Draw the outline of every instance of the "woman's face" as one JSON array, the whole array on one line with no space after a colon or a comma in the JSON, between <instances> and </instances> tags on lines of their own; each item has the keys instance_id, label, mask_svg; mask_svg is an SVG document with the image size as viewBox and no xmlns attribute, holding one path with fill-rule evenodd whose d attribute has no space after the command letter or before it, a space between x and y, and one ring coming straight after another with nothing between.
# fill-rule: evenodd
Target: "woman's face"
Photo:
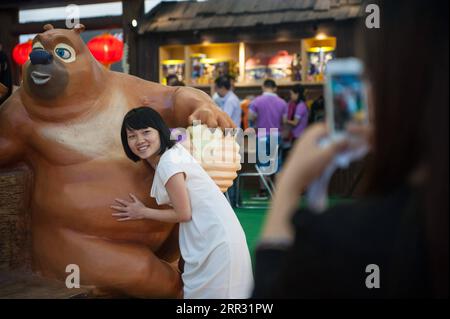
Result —
<instances>
[{"instance_id":1,"label":"woman's face","mask_svg":"<svg viewBox=\"0 0 450 319\"><path fill-rule=\"evenodd\" d=\"M142 159L147 159L159 153L161 144L160 139L159 133L155 128L148 127L148 128L137 130L131 130L127 129L127 136L128 144L133 153Z\"/></svg>"},{"instance_id":2,"label":"woman's face","mask_svg":"<svg viewBox=\"0 0 450 319\"><path fill-rule=\"evenodd\" d=\"M291 90L290 93L290 97L291 101L297 101L297 100L299 96L300 95Z\"/></svg>"}]
</instances>

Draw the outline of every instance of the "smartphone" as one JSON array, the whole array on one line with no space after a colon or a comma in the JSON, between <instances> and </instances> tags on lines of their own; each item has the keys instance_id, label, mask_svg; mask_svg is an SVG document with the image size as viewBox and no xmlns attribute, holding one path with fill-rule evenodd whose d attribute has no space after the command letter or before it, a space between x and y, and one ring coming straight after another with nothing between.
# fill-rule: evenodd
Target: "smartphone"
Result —
<instances>
[{"instance_id":1,"label":"smartphone","mask_svg":"<svg viewBox=\"0 0 450 319\"><path fill-rule=\"evenodd\" d=\"M367 102L367 87L363 79L363 64L359 59L353 58L347 58L345 59L337 59L329 61L326 68L325 98L326 118L326 122L329 128L331 138L336 139L347 137L346 126L351 123L367 124L368 117Z\"/></svg>"}]
</instances>

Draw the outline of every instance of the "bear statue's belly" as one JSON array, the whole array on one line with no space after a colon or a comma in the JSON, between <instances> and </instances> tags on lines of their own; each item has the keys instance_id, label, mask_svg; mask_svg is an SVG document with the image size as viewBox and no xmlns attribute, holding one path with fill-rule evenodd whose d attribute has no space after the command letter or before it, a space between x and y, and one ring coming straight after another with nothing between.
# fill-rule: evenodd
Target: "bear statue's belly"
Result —
<instances>
[{"instance_id":1,"label":"bear statue's belly","mask_svg":"<svg viewBox=\"0 0 450 319\"><path fill-rule=\"evenodd\" d=\"M133 193L148 206L157 207L156 202L149 195L154 172L149 166L142 163L134 163L125 156L120 139L120 132L122 120L129 107L125 97L116 92L113 99L114 103L89 116L60 123L34 123L31 141L35 151L31 152L28 161L33 164L34 178L34 192L32 197L33 223L34 227L53 225L70 229L85 234L113 240L133 241L149 245L152 250L156 250L170 233L175 225L148 220L118 222L112 215L115 211L110 208L116 197L130 200L129 193Z\"/></svg>"},{"instance_id":2,"label":"bear statue's belly","mask_svg":"<svg viewBox=\"0 0 450 319\"><path fill-rule=\"evenodd\" d=\"M133 193L148 207L157 207L156 203L149 195L154 171L142 163L134 163L126 159L105 161L92 161L66 166L50 166L43 164L35 169L35 178L34 193L32 197L33 223L35 227L50 225L50 224L69 229L88 235L114 240L144 243L151 249L156 251L168 236L175 225L148 220L119 222L112 215L115 211L110 208L116 198L131 200L128 194Z\"/></svg>"}]
</instances>

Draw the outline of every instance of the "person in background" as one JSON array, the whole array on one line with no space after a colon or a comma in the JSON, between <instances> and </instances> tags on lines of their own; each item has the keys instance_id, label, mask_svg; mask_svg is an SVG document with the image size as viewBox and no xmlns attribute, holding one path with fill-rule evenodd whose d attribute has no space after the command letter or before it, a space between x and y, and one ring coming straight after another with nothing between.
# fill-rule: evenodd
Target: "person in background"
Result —
<instances>
[{"instance_id":1,"label":"person in background","mask_svg":"<svg viewBox=\"0 0 450 319\"><path fill-rule=\"evenodd\" d=\"M220 102L221 97L220 96L216 90L215 82L214 82L211 87L211 95L214 102L218 105L222 102ZM234 92L235 90L235 78L233 75L227 74L226 75L222 75L217 77L218 78L224 76L222 77L227 77L230 81L231 86L230 90Z\"/></svg>"},{"instance_id":2,"label":"person in background","mask_svg":"<svg viewBox=\"0 0 450 319\"><path fill-rule=\"evenodd\" d=\"M175 74L171 74L166 77L167 85L168 86L185 86L185 83L179 80L177 76Z\"/></svg>"},{"instance_id":3,"label":"person in background","mask_svg":"<svg viewBox=\"0 0 450 319\"><path fill-rule=\"evenodd\" d=\"M254 99L255 97L251 95L249 95L241 102L242 116L242 122L241 126L244 131L251 126L248 117L249 107L251 103Z\"/></svg>"},{"instance_id":4,"label":"person in background","mask_svg":"<svg viewBox=\"0 0 450 319\"><path fill-rule=\"evenodd\" d=\"M227 76L220 76L215 81L215 92L218 94L219 98L216 98L216 102L221 109L228 114L233 121L237 128L241 128L241 117L242 111L240 105L240 101L238 97L234 93L231 88L231 79Z\"/></svg>"},{"instance_id":5,"label":"person in background","mask_svg":"<svg viewBox=\"0 0 450 319\"><path fill-rule=\"evenodd\" d=\"M325 104L323 95L321 95L312 103L308 121L308 124L316 123L317 122L321 122L325 121Z\"/></svg>"},{"instance_id":6,"label":"person in background","mask_svg":"<svg viewBox=\"0 0 450 319\"><path fill-rule=\"evenodd\" d=\"M448 34L449 2L430 2L411 0L381 0L375 2L381 10L381 29L367 29L362 21L360 43L367 76L370 126L348 126L349 132L365 138L371 147L367 169L365 197L350 203L335 206L319 214L304 210L296 211L302 190L318 178L336 155L350 146L350 140L333 143L325 147L318 147L318 140L328 134L326 124L320 123L308 128L296 144L277 182L276 191L256 253L255 285L254 298L448 298L449 244L448 202L449 180L449 90L449 39ZM412 42L416 48L405 56L404 49Z\"/></svg>"},{"instance_id":7,"label":"person in background","mask_svg":"<svg viewBox=\"0 0 450 319\"><path fill-rule=\"evenodd\" d=\"M239 99L232 90L231 82L231 78L228 76L219 76L215 81L215 85L214 89L218 97L216 97L215 102L222 110L228 114L233 121L236 127L239 128L241 127L241 117L242 113L241 104ZM228 198L232 207L236 207L237 196L236 192L237 186L237 181L235 180L232 185L227 192Z\"/></svg>"},{"instance_id":8,"label":"person in background","mask_svg":"<svg viewBox=\"0 0 450 319\"><path fill-rule=\"evenodd\" d=\"M282 162L281 155L281 133L283 122L283 115L287 114L287 103L276 94L277 88L276 82L271 79L266 79L262 87L263 93L252 101L249 108L248 119L253 121L257 130L256 159L258 167L264 171L268 171L272 174L278 172ZM266 198L268 194L261 182L257 198ZM276 163L263 162L260 156L265 151L266 157L272 155Z\"/></svg>"},{"instance_id":9,"label":"person in background","mask_svg":"<svg viewBox=\"0 0 450 319\"><path fill-rule=\"evenodd\" d=\"M304 93L304 87L298 84L296 84L290 91L290 102L288 105L288 109L287 113L283 119L287 130L285 138L283 142L283 159L286 158L288 153L292 146L294 141L299 138L307 126L308 124L308 113L309 113Z\"/></svg>"}]
</instances>

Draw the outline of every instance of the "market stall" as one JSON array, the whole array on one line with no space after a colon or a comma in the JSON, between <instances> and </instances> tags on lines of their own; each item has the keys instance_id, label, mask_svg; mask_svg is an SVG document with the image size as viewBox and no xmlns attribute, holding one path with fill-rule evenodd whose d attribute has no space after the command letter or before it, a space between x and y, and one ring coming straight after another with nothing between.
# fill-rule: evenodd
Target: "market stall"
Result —
<instances>
[{"instance_id":1,"label":"market stall","mask_svg":"<svg viewBox=\"0 0 450 319\"><path fill-rule=\"evenodd\" d=\"M225 4L220 1L194 2L162 2L144 17L139 29L141 47L138 61L142 67L141 76L164 84L169 73L175 73L186 85L199 88L209 93L212 83L218 75L227 74L234 78L235 91L241 98L259 93L262 82L267 78L274 78L279 86L280 95L286 95L292 85L299 83L309 87L312 98L320 94L327 62L335 58L355 55L354 32L356 28L356 19L360 13L360 1L331 1L329 6L319 6L317 2L291 1L274 7L267 2L247 1L236 6L231 3L236 0L230 0ZM171 72L167 66L170 61L177 61L177 72L174 64Z\"/></svg>"}]
</instances>

